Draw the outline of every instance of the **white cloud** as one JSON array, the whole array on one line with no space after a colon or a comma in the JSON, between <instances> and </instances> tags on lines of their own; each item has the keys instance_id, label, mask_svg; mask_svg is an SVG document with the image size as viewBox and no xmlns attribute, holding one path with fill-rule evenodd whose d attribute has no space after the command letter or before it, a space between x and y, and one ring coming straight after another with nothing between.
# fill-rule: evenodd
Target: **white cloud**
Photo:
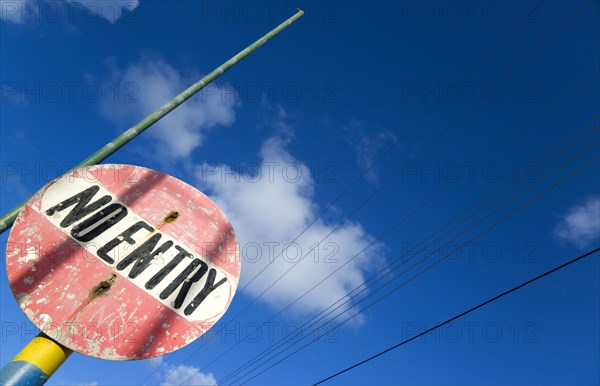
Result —
<instances>
[{"instance_id":1,"label":"white cloud","mask_svg":"<svg viewBox=\"0 0 600 386\"><path fill-rule=\"evenodd\" d=\"M357 165L363 170L371 168L365 175L366 180L374 184L379 184L379 178L377 172L377 166L371 167L377 158L384 149L393 144L396 140L396 136L390 131L381 127L370 125L365 122L356 120L352 120L343 129L345 135L345 139L354 147Z\"/></svg>"},{"instance_id":2,"label":"white cloud","mask_svg":"<svg viewBox=\"0 0 600 386\"><path fill-rule=\"evenodd\" d=\"M155 357L148 359L142 360L143 363L153 370L162 365L163 361L162 355L157 357Z\"/></svg>"},{"instance_id":3,"label":"white cloud","mask_svg":"<svg viewBox=\"0 0 600 386\"><path fill-rule=\"evenodd\" d=\"M162 357L157 357L146 361L151 368L156 368L161 365L159 376L161 386L184 386L188 385L199 386L217 385L217 381L212 373L207 374L200 372L198 368L192 366L182 365L174 365L163 361Z\"/></svg>"},{"instance_id":4,"label":"white cloud","mask_svg":"<svg viewBox=\"0 0 600 386\"><path fill-rule=\"evenodd\" d=\"M564 218L554 229L554 234L558 239L570 242L577 246L578 248L583 249L589 246L595 240L600 239L600 196L593 196L584 201L582 204L572 207Z\"/></svg>"},{"instance_id":5,"label":"white cloud","mask_svg":"<svg viewBox=\"0 0 600 386\"><path fill-rule=\"evenodd\" d=\"M196 368L192 366L180 365L175 366L173 365L167 365L165 372L166 377L161 381L161 386L174 385L182 386L185 385L191 385L196 386L205 385L207 386L212 385L216 385L217 382L212 373L205 374L201 372Z\"/></svg>"},{"instance_id":6,"label":"white cloud","mask_svg":"<svg viewBox=\"0 0 600 386\"><path fill-rule=\"evenodd\" d=\"M113 63L109 63L110 71L109 79L105 82L103 94L114 96L102 98L101 110L108 119L124 129L134 124L170 100L198 79L198 77L184 77L160 56L145 56L137 63L130 65L122 71ZM235 120L235 109L236 99L219 90L218 86L212 86L209 93L202 91L182 104L153 126L144 135L154 139L155 155L164 161L186 159L197 148L202 145L208 131L218 125L231 125Z\"/></svg>"},{"instance_id":7,"label":"white cloud","mask_svg":"<svg viewBox=\"0 0 600 386\"><path fill-rule=\"evenodd\" d=\"M72 21L72 19L80 14L84 19L89 21L103 18L107 20L111 23L114 23L123 16L123 11L133 12L139 5L139 0L24 0L0 0L0 19L9 22L17 24L30 23L52 22L61 21ZM64 9L64 5L71 7L71 10Z\"/></svg>"},{"instance_id":8,"label":"white cloud","mask_svg":"<svg viewBox=\"0 0 600 386\"><path fill-rule=\"evenodd\" d=\"M274 259L298 235L318 217L319 208L315 201L315 184L308 167L293 157L286 149L289 140L276 135L263 143L260 153L261 163L251 168L255 172L239 173L226 165L200 165L197 170L197 187L201 190L209 190L212 198L228 217L233 225L239 240L243 259L241 286L245 284L267 265L268 269L249 285L247 290L255 297L304 256L309 254L281 280L263 296L262 301L278 308L286 306L369 245L374 240L357 221L348 221L341 226L320 245L313 249L317 243L332 231L337 224L320 218L291 246L280 256ZM338 299L348 295L349 291L364 282L364 275L367 270L379 267L383 261L381 244L376 243L363 254L352 261L313 291L308 294L291 309L296 313L305 314L323 310Z\"/></svg>"}]
</instances>

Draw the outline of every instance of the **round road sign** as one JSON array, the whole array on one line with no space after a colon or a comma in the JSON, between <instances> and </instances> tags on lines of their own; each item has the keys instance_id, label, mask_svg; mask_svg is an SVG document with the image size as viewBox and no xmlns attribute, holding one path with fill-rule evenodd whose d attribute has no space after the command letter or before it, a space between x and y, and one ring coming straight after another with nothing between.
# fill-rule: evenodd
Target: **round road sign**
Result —
<instances>
[{"instance_id":1,"label":"round road sign","mask_svg":"<svg viewBox=\"0 0 600 386\"><path fill-rule=\"evenodd\" d=\"M18 304L36 326L58 342L82 354L105 359L122 360L148 358L172 352L192 342L214 325L227 309L236 290L240 272L239 247L232 227L218 207L206 196L191 186L173 177L146 168L127 165L99 165L73 171L51 182L36 193L17 218L10 233L6 254L9 281Z\"/></svg>"}]
</instances>

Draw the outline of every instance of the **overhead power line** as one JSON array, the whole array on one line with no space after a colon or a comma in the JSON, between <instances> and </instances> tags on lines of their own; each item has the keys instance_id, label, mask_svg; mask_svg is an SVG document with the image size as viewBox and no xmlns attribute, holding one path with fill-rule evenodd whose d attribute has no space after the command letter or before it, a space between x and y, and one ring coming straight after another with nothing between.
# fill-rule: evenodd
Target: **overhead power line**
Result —
<instances>
[{"instance_id":1,"label":"overhead power line","mask_svg":"<svg viewBox=\"0 0 600 386\"><path fill-rule=\"evenodd\" d=\"M333 303L326 309L303 324L300 328L301 331L307 330L312 326L316 325L329 315L340 308L344 311L344 305L349 304L362 293L372 288L377 283L413 259L417 255L407 258L413 250L417 250L418 255L418 247L450 225L454 220L458 219L475 206L491 196L491 192L478 202L447 223L408 252L399 257L373 275L362 284L353 289L349 294L342 297ZM284 346L286 341L283 339L272 347L255 356L238 369L220 381L223 381L247 369L254 364L264 359L267 355ZM499 195L464 219L433 242L429 242L424 249L432 245L443 236L447 234L461 224L463 224L469 219L480 212L490 204L506 194L521 183L515 182L513 186ZM356 306L374 295L382 289L401 277L405 273L421 263L420 261L415 264L393 278L363 298L357 303L350 306L351 307ZM570 148L592 133L598 133L598 127L596 127L582 137L576 140L574 144L569 145L559 152L558 155L562 154ZM551 175L573 160L573 158L547 175L539 179L536 184L531 185L524 191L527 191L545 180ZM484 220L480 220L455 236L450 241L454 241ZM560 149L560 144L549 151L535 162L542 162L544 157L549 154L554 150ZM497 212L508 203L504 203L483 218L489 218L492 214ZM292 303L294 303L332 275L330 275L317 284ZM587 126L599 117L595 118L578 129L576 133L580 132ZM580 155L595 145L593 143L577 153ZM242 342L240 342L213 360L211 363L217 360L236 346ZM534 170L527 175L523 177L522 181L535 174L538 170ZM575 133L572 133L562 140L561 144L567 142ZM266 323L282 313L288 306L269 319ZM512 179L509 179L493 190L496 191ZM522 192L511 198L508 202L512 201L523 194ZM434 253L442 249L447 243L442 246L435 248ZM330 319L332 320L344 313L342 312ZM541 168L549 163L547 160ZM549 159L551 160L557 156L555 156Z\"/></svg>"},{"instance_id":2,"label":"overhead power line","mask_svg":"<svg viewBox=\"0 0 600 386\"><path fill-rule=\"evenodd\" d=\"M398 139L391 144L379 154L373 162L323 210L318 214L316 218L303 229L288 245L292 245L296 241L355 186L391 151L407 136L417 128L425 119L429 117L442 102L438 100L400 135ZM464 72L456 83L459 84L463 82L496 51L520 28L526 23L529 18L537 12L545 0L541 0L538 4L489 50L474 64ZM372 194L349 215L336 226L336 229L371 200L376 195L396 177L395 175L381 186L378 190ZM509 73L513 71L519 66L523 64L530 56L549 40L549 38L564 26L561 26L547 37L542 44L538 46L525 57L517 66L512 68ZM237 291L242 292L258 278L262 274L269 268L268 264L257 273L241 288ZM236 319L253 305L259 298L263 296L264 292L253 299L253 301L245 307L231 319L231 321ZM188 362L198 351L209 343L213 339L213 335L188 356L184 359L183 363ZM163 363L147 376L142 383L144 383L162 367L169 360L165 360ZM459 118L443 131L447 131L450 127L458 122ZM274 259L280 257L286 249L285 247ZM438 134L434 141L438 140L441 135ZM331 235L331 231L321 242ZM461 116L465 115L470 108L468 108ZM165 378L169 376L174 370L171 370ZM432 143L426 146L430 147ZM281 279L282 275L276 281Z\"/></svg>"},{"instance_id":3,"label":"overhead power line","mask_svg":"<svg viewBox=\"0 0 600 386\"><path fill-rule=\"evenodd\" d=\"M418 252L420 246L426 244L425 249L458 226L465 223L476 214L504 195L524 181L535 174L554 159L593 133L598 133L598 127L593 128L582 136L576 139L574 143L567 145L570 140L600 118L600 116L596 116L563 139L556 145L534 161L536 167L517 181L509 178L486 195L473 204L422 241L405 254L399 257L375 273L362 284L355 288L348 294L343 296L310 320L304 323L300 328L304 329L314 325L332 312L346 304L350 303L352 300L399 267L393 267L397 262L405 263L409 260L403 259L416 250ZM347 261L270 318L262 324L269 323L321 284L330 278L337 272L377 242L381 240L420 209L454 185L449 184L428 199L416 209L393 225L362 250L355 254ZM247 362L235 372L241 371L259 361L264 356L278 347L273 347L264 351ZM473 213L432 242L427 242L470 211ZM204 366L205 368L219 359L244 341L240 341ZM484 205L483 203L512 181L513 186L497 195ZM525 126L529 126L550 109L548 108ZM581 87L580 83L575 89L558 100L561 101ZM558 149L559 153L544 161L549 156ZM555 107L559 104L555 103L548 107ZM517 132L522 131L525 127L520 127ZM328 314L324 314L333 308Z\"/></svg>"},{"instance_id":4,"label":"overhead power line","mask_svg":"<svg viewBox=\"0 0 600 386\"><path fill-rule=\"evenodd\" d=\"M395 141L382 151L368 167L353 181L322 211L317 215L315 219L296 236L288 245L292 245L296 241L355 186L391 151L397 146L427 118L442 103L442 99L438 100L399 136ZM467 70L455 84L459 84L463 82L503 44L510 37L533 15L537 12L544 2L544 0L542 0L492 48L477 62ZM436 138L420 151L416 158L435 142L448 130L470 111L472 107L469 107L450 125L440 132ZM559 30L555 30L546 39L543 43L528 54L519 64L509 71L505 76L506 78L513 71L527 60ZM342 220L338 226L342 224L383 189L391 180L385 183L363 202L359 207L343 220ZM251 278L239 291L242 291L249 287L270 265L267 265ZM286 249L285 247L278 255L274 257L274 260L281 256ZM483 99L481 98L471 106L474 107ZM253 302L239 313L236 317L245 311ZM504 78L496 82L498 83L503 82ZM587 2L586 4L581 10L587 6ZM258 299L261 295L254 299Z\"/></svg>"},{"instance_id":5,"label":"overhead power line","mask_svg":"<svg viewBox=\"0 0 600 386\"><path fill-rule=\"evenodd\" d=\"M561 184L595 162L600 160L600 156L597 156L579 167L548 187L525 203L516 208L458 247L441 259L436 260L430 265L390 290L349 317L338 323L338 327L344 324L389 296L407 284L443 261L451 255L455 253L467 244L475 240L526 207L549 191ZM248 376L269 362L283 355L288 350L308 337L308 335L296 341L281 351L266 359L262 358L262 363L256 364L243 375L234 380L231 384L246 383L281 363L292 356L314 343L315 339L311 341L259 372L250 378L242 382L241 379ZM359 301L354 307L393 282L412 269L421 264L421 260L411 266L364 298ZM578 155L543 177L544 181L549 176L565 166L583 153L579 151ZM329 323L344 314L347 310L341 310L343 311L331 317L325 324ZM341 306L337 306L335 309L330 311L314 323L318 322ZM435 251L424 257L424 262ZM592 148L589 145L587 149ZM327 331L324 335L328 335ZM218 382L221 384L222 380Z\"/></svg>"},{"instance_id":6,"label":"overhead power line","mask_svg":"<svg viewBox=\"0 0 600 386\"><path fill-rule=\"evenodd\" d=\"M499 299L528 285L542 278L547 276L596 253L600 251L599 247L582 255L533 278L519 285L508 290L485 301L476 306L469 309L410 338L404 340L349 367L325 378L315 383L313 386L316 386L341 375L371 361L414 340L435 330L460 318Z\"/></svg>"},{"instance_id":7,"label":"overhead power line","mask_svg":"<svg viewBox=\"0 0 600 386\"><path fill-rule=\"evenodd\" d=\"M508 71L508 73L503 76L501 80L504 80L511 74L521 65L528 59L536 52L552 37L560 30L563 28L586 7L589 3L588 1L588 3L579 9L576 13L572 15L556 29L549 34L543 42L536 47L527 55L515 66ZM497 44L497 46L486 54L483 59L482 59L473 67L477 67L482 62L504 41L516 30L512 30L506 37L501 40L501 42ZM436 137L433 141L434 142L438 140L448 129L457 123L457 121L461 119L466 113L465 111L464 113L459 116L452 124L440 133L438 133ZM413 125L411 126L411 130L418 125L419 122L425 118L428 114L432 112L433 109L431 109L417 122ZM235 320L241 313L242 313L248 309L252 304L250 304L234 317ZM429 145L422 149L419 153L419 155L421 154L432 145L430 143ZM198 350L194 351L191 355L185 359L184 363L188 361ZM261 271L253 277L250 281L252 281L262 273L262 271ZM350 186L347 190L342 193L343 196L351 187L352 186ZM472 70L472 69L468 71L465 75L466 77ZM587 83L590 79L586 79L586 80L583 84ZM367 200L368 201L374 197L370 196ZM364 206L365 203L357 208L360 209L360 207ZM209 342L204 342L206 343L200 346L204 346ZM309 224L307 228L308 229L312 224ZM327 209L326 208L323 212L323 213L327 211ZM263 271L267 269L267 267L266 266L263 270ZM246 287L250 284L250 283L251 282L247 283ZM260 296L260 295L255 299L256 301ZM300 237L304 231L298 236L299 237ZM373 162L377 164L377 161ZM565 97L565 98L569 95L566 95ZM536 117L536 119L538 118L540 117ZM337 198L339 199L341 196ZM579 88L578 86L576 89ZM355 213L356 211L352 212ZM411 215L414 214L413 212ZM200 349L201 347L197 348ZM562 102L562 100L559 101ZM575 91L574 89L573 92ZM275 284L274 282L273 285Z\"/></svg>"},{"instance_id":8,"label":"overhead power line","mask_svg":"<svg viewBox=\"0 0 600 386\"><path fill-rule=\"evenodd\" d=\"M560 31L573 21L591 2L586 2L583 6L578 9L572 14L567 17L557 28L550 32L550 34L545 37L541 43L534 48L523 58L515 65L509 69L507 73L502 76L497 82L501 82L505 80L519 67L535 54L538 51L552 38ZM446 132L459 121L471 110L472 110L472 106L470 106L457 117L453 122L440 132L436 136L428 145L421 149L417 155L417 157L425 151L434 143L440 139L442 135ZM243 313L253 304L266 292L276 284L284 276L300 262L305 256L297 262L285 272L278 278L260 294L249 304L243 309L235 315L234 320ZM342 223L355 213L361 208L387 185L395 176L389 179L373 194L366 199L357 209L352 212L350 216L346 217L342 222ZM265 270L269 267L264 267L263 270L253 277L252 281ZM260 360L257 358L255 358L249 362L251 363L255 363ZM322 241L333 232L330 232ZM558 101L563 102L564 97ZM249 365L248 363L241 367L245 367ZM221 356L225 354L231 350L231 349L221 355ZM594 74L591 78L595 77L596 74ZM227 378L231 377L231 373ZM566 96L571 94L569 92ZM491 214L496 212L499 208ZM580 87L576 87L577 90ZM245 286L247 286L251 283L249 283ZM344 302L348 304L348 301ZM518 132L513 134L518 134ZM469 218L473 217L471 215ZM588 78L586 81L590 79ZM356 296L352 296L353 298ZM447 234L448 232L444 233Z\"/></svg>"},{"instance_id":9,"label":"overhead power line","mask_svg":"<svg viewBox=\"0 0 600 386\"><path fill-rule=\"evenodd\" d=\"M549 41L564 28L568 25L591 3L589 1L568 17L555 29L543 39L544 40L526 54L517 64L513 66L501 77L494 82L499 85L508 78L520 67L525 63ZM477 101L466 108L448 125L436 134L436 135L427 145L423 147L411 158L410 162L414 162L434 144L442 138L449 130L455 126L482 101L484 97L482 95ZM400 169L390 177L340 222L324 237L318 242L319 244L323 242L341 226L353 216L382 191L397 177L401 174L402 170ZM230 320L234 320L245 312L261 298L302 261L311 253L309 252L300 258L270 284L248 304ZM317 218L277 255L274 260L281 256L288 246L293 244L318 218ZM241 289L243 290L247 287L271 265L266 265ZM436 103L433 107L437 106ZM411 129L417 126L413 126Z\"/></svg>"}]
</instances>

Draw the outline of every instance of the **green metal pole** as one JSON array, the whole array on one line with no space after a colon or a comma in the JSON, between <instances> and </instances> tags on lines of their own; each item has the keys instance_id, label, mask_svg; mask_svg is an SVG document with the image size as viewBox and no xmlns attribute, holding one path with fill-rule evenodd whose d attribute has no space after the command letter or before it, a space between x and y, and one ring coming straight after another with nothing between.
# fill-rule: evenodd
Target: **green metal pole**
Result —
<instances>
[{"instance_id":1,"label":"green metal pole","mask_svg":"<svg viewBox=\"0 0 600 386\"><path fill-rule=\"evenodd\" d=\"M144 131L192 96L209 84L252 52L257 48L261 46L281 31L286 28L300 18L304 13L301 9L297 9L297 13L253 43L227 61L158 109L146 117L110 142L86 159L74 167L74 169L97 164L103 161L138 135ZM11 227L20 212L26 204L28 199L5 214L0 219L0 233Z\"/></svg>"}]
</instances>

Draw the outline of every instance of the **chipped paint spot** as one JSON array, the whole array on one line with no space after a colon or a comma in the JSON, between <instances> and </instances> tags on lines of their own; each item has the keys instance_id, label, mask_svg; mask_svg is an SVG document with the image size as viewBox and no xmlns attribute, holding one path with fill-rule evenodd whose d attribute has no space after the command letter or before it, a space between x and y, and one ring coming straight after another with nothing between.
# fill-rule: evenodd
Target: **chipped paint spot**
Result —
<instances>
[{"instance_id":1,"label":"chipped paint spot","mask_svg":"<svg viewBox=\"0 0 600 386\"><path fill-rule=\"evenodd\" d=\"M164 254L161 252L155 256L154 260L152 260L151 264L158 265L164 265L165 263Z\"/></svg>"},{"instance_id":2,"label":"chipped paint spot","mask_svg":"<svg viewBox=\"0 0 600 386\"><path fill-rule=\"evenodd\" d=\"M125 356L121 355L119 355L115 352L114 348L105 348L102 352L102 357L107 359L118 360L125 360L132 359L134 358L129 358Z\"/></svg>"},{"instance_id":3,"label":"chipped paint spot","mask_svg":"<svg viewBox=\"0 0 600 386\"><path fill-rule=\"evenodd\" d=\"M52 318L47 314L41 314L39 319L43 321L42 330L46 330L48 326L52 323Z\"/></svg>"},{"instance_id":4,"label":"chipped paint spot","mask_svg":"<svg viewBox=\"0 0 600 386\"><path fill-rule=\"evenodd\" d=\"M28 304L30 300L30 295L27 293L23 292L16 295L16 299L18 303L23 304Z\"/></svg>"},{"instance_id":5,"label":"chipped paint spot","mask_svg":"<svg viewBox=\"0 0 600 386\"><path fill-rule=\"evenodd\" d=\"M93 339L89 339L89 337L88 336L87 343L87 349L90 355L94 356L98 356L98 354L100 351L100 344L97 340Z\"/></svg>"},{"instance_id":6,"label":"chipped paint spot","mask_svg":"<svg viewBox=\"0 0 600 386\"><path fill-rule=\"evenodd\" d=\"M25 279L23 280L25 284L30 285L34 283L34 282L33 278L29 277L25 277L27 278L23 278Z\"/></svg>"},{"instance_id":7,"label":"chipped paint spot","mask_svg":"<svg viewBox=\"0 0 600 386\"><path fill-rule=\"evenodd\" d=\"M18 255L21 251L20 248L16 247L12 252L7 254L6 257L7 258L11 258Z\"/></svg>"},{"instance_id":8,"label":"chipped paint spot","mask_svg":"<svg viewBox=\"0 0 600 386\"><path fill-rule=\"evenodd\" d=\"M26 255L22 257L19 257L17 261L20 263L26 263L30 261L38 261L39 259L38 254L37 256L36 248L33 246L26 249Z\"/></svg>"}]
</instances>

